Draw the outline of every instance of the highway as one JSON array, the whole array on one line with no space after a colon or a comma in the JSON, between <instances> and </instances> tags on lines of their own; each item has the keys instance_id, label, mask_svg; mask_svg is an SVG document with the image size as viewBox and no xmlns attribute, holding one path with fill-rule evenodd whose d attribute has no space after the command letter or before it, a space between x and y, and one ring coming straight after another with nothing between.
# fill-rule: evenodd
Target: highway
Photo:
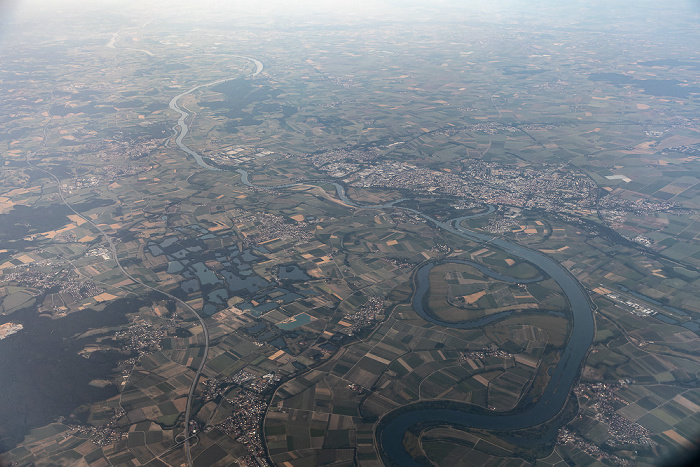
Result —
<instances>
[{"instance_id":1,"label":"highway","mask_svg":"<svg viewBox=\"0 0 700 467\"><path fill-rule=\"evenodd\" d=\"M205 84L195 86L188 90L172 98L169 103L169 107L180 114L177 124L174 128L180 128L175 140L178 147L184 152L194 158L198 165L208 170L213 170L218 171L218 169L206 163L200 155L183 143L183 139L189 133L189 127L186 122L190 114L188 111L182 109L178 104L179 99L194 92L199 89L222 83L237 78L235 77L219 79ZM209 351L209 333L206 324L200 315L191 307L184 302L168 294L166 294L186 306L198 319L202 327L205 339L205 347L203 355L189 391L186 407L184 425L184 447L187 459L188 466L193 467L191 452L190 440L193 434L190 431L190 426L192 407L197 384L207 360ZM259 61L252 58L234 55L234 57L247 59L251 61L256 65L256 69L252 76L257 76L263 69L263 64Z\"/></svg>"},{"instance_id":2,"label":"highway","mask_svg":"<svg viewBox=\"0 0 700 467\"><path fill-rule=\"evenodd\" d=\"M191 415L192 402L198 381L204 367L209 350L209 335L208 330L204 321L197 311L184 301L177 297L156 287L144 283L127 272L119 260L117 253L116 245L112 237L105 232L102 228L91 219L76 211L66 199L59 179L51 173L43 169L32 164L27 155L26 160L29 166L46 174L56 182L58 188L58 192L61 202L71 211L97 230L101 234L108 245L113 259L116 265L124 276L150 290L157 292L178 303L184 308L192 313L199 321L203 329L205 340L205 347L203 356L194 378L188 394L185 416L185 438L184 443L189 465L192 465L189 442L192 436L189 432L189 422Z\"/></svg>"},{"instance_id":3,"label":"highway","mask_svg":"<svg viewBox=\"0 0 700 467\"><path fill-rule=\"evenodd\" d=\"M183 440L188 466L193 466L190 441L195 434L190 432L190 423L192 416L192 407L198 382L207 360L210 346L209 331L203 318L196 310L184 301L175 296L156 287L145 283L128 273L119 260L116 245L113 238L108 234L95 222L74 209L70 203L66 200L60 180L52 173L33 164L28 153L25 158L28 166L46 174L56 183L60 200L71 212L78 216L97 231L108 245L114 262L123 275L138 284L149 290L157 292L178 303L196 317L202 327L204 336L204 352L189 389L185 413ZM177 103L179 99L201 88L218 84L235 78L234 77L221 79L193 87L187 91L176 96L170 101L169 107L181 114L175 128L181 128L175 140L179 148L196 160L199 165L210 170L219 170L205 163L199 154L189 148L182 141L190 130L185 120L191 114L180 109ZM240 58L244 58L255 63L256 69L252 76L258 75L263 69L263 64L259 61L250 57L234 56ZM43 128L43 139L42 148L46 143L46 133L49 123ZM118 32L107 45L113 47L118 37Z\"/></svg>"},{"instance_id":4,"label":"highway","mask_svg":"<svg viewBox=\"0 0 700 467\"><path fill-rule=\"evenodd\" d=\"M192 418L192 407L198 382L202 373L208 357L210 346L209 331L203 318L194 308L181 299L154 286L145 283L130 274L121 264L114 239L95 222L74 209L70 203L66 200L60 180L52 173L33 164L28 153L25 158L28 166L44 173L56 183L60 200L71 212L78 216L97 231L108 245L113 259L117 267L125 277L149 290L157 292L178 303L197 318L202 328L204 336L204 352L189 389L185 413L183 437L182 443L186 454L188 466L193 467L190 440L197 435L190 432L190 422ZM190 113L180 108L177 103L179 99L199 89L228 81L236 77L230 77L217 80L201 85L196 86L172 98L168 106L180 114L176 128L180 128L175 140L179 148L194 158L199 165L209 170L219 170L203 162L201 156L182 142L189 130L186 120ZM263 63L253 58L234 55L234 57L247 59L255 63L256 69L252 76L257 76L263 69ZM44 126L42 148L46 143L46 133L49 123ZM118 32L106 46L113 47L118 37Z\"/></svg>"}]
</instances>

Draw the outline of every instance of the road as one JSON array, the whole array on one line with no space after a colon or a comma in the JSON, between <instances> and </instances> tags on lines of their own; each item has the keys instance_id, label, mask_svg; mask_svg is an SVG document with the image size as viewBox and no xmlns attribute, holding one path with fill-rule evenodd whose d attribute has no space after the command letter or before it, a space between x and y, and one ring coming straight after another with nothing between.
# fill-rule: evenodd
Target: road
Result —
<instances>
[{"instance_id":1,"label":"road","mask_svg":"<svg viewBox=\"0 0 700 467\"><path fill-rule=\"evenodd\" d=\"M199 154L182 142L189 130L186 120L190 114L188 111L182 109L178 104L179 99L200 89L222 83L237 78L235 77L230 77L217 80L204 84L195 86L188 90L172 98L169 103L169 107L180 114L176 127L180 129L175 141L178 147L184 152L194 158L198 165L209 170L217 171L221 169L208 165ZM207 360L209 351L209 333L206 324L200 315L191 307L180 300L177 300L186 305L198 319L203 329L205 340L205 347L203 356L194 378L188 394L184 424L185 428L184 435L184 447L187 459L188 466L193 467L191 452L190 440L193 436L190 432L191 410L197 384ZM234 55L234 57L247 59L251 61L256 65L256 69L252 76L257 76L263 69L263 64L259 61L252 58Z\"/></svg>"},{"instance_id":2,"label":"road","mask_svg":"<svg viewBox=\"0 0 700 467\"><path fill-rule=\"evenodd\" d=\"M91 219L83 215L74 209L71 204L67 202L59 179L53 174L43 169L32 164L28 155L26 159L29 166L46 174L57 183L59 199L71 211L85 221L99 232L107 243L116 265L123 275L131 280L152 291L157 292L178 303L184 308L193 314L199 321L203 329L205 340L205 345L204 354L194 378L188 395L185 417L185 434L186 438L184 442L189 464L192 465L189 447L189 441L192 436L189 432L189 422L191 414L191 408L194 395L198 381L204 367L209 350L209 334L205 322L195 309L184 301L177 297L156 287L146 284L128 273L119 260L117 253L116 245L112 237L105 232L102 228Z\"/></svg>"},{"instance_id":3,"label":"road","mask_svg":"<svg viewBox=\"0 0 700 467\"><path fill-rule=\"evenodd\" d=\"M360 208L397 209L413 213L432 223L436 228L469 240L491 245L507 253L535 265L541 271L557 283L568 300L571 308L571 335L560 354L560 358L550 375L548 383L539 399L532 405L522 410L506 415L494 413L480 413L468 404L452 404L453 408L436 409L431 401L414 403L386 414L375 433L375 438L384 452L396 465L419 467L403 446L403 435L414 426L423 424L448 425L499 431L517 430L538 426L556 418L563 410L579 374L582 363L593 340L595 329L592 304L585 289L573 275L557 261L541 252L501 238L476 232L458 224L459 218L442 222L428 215L411 208L396 206L392 203L374 206L360 206L348 199L342 186L334 182L339 199ZM429 321L442 326L454 328L466 328L478 326L479 322L450 323L432 319L415 305L422 305L422 299L416 295L427 292L427 277L418 283L424 286L415 288L412 301L417 313ZM242 183L260 188L277 189L298 185L298 183L267 187L259 187L250 182L248 172L239 168Z\"/></svg>"},{"instance_id":4,"label":"road","mask_svg":"<svg viewBox=\"0 0 700 467\"><path fill-rule=\"evenodd\" d=\"M193 467L190 440L196 435L190 432L190 424L192 413L192 406L198 382L207 360L210 346L209 331L203 318L194 308L181 299L152 285L147 284L133 276L124 268L119 259L114 239L94 221L79 212L66 200L60 180L52 173L33 164L29 153L25 158L28 166L44 173L56 183L60 200L71 212L82 219L99 233L107 244L117 267L124 276L147 289L161 294L179 304L197 318L202 328L204 336L204 352L189 389L185 413L184 429L182 442L185 450L188 466ZM190 130L185 120L190 114L179 107L177 101L181 98L199 89L228 81L236 77L229 77L193 87L187 91L176 96L170 101L169 107L180 114L176 127L181 128L175 140L179 148L189 155L193 156L199 165L210 170L220 170L206 164L199 154L189 148L182 141ZM263 63L256 59L242 56L234 55L234 57L243 58L251 61L255 64L256 69L252 76L256 76L263 71ZM116 32L106 47L114 48L120 34ZM50 121L44 126L42 148L46 146L46 134Z\"/></svg>"}]
</instances>

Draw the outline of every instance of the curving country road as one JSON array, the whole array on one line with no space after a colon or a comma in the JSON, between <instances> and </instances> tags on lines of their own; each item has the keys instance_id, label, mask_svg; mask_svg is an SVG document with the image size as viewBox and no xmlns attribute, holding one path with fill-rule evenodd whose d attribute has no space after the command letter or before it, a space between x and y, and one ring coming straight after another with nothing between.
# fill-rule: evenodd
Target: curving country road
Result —
<instances>
[{"instance_id":1,"label":"curving country road","mask_svg":"<svg viewBox=\"0 0 700 467\"><path fill-rule=\"evenodd\" d=\"M74 209L70 203L66 200L60 180L52 173L33 164L28 153L25 158L28 166L46 174L56 183L60 200L71 212L78 216L97 231L108 245L114 261L117 267L125 277L149 290L157 292L178 303L196 317L202 327L205 341L204 353L197 369L188 393L182 439L178 441L173 448L182 443L185 449L188 466L193 467L190 441L197 434L190 431L190 426L192 407L198 381L202 373L208 357L210 342L208 329L204 320L194 308L181 299L156 287L147 284L128 273L119 260L116 245L112 237L108 234L95 222ZM181 109L177 103L179 99L199 89L235 79L235 77L221 79L193 87L187 91L176 96L169 102L169 107L180 114L176 128L180 127L175 141L179 148L194 158L199 165L209 170L220 170L205 163L199 154L194 151L182 142L189 130L186 120L190 113ZM234 57L243 58L251 61L255 64L256 69L252 76L257 76L263 69L263 64L259 60L248 57L233 55ZM106 47L114 48L120 34L116 32ZM47 123L43 131L43 139L42 148L46 144Z\"/></svg>"},{"instance_id":2,"label":"curving country road","mask_svg":"<svg viewBox=\"0 0 700 467\"><path fill-rule=\"evenodd\" d=\"M416 403L386 414L375 435L384 454L395 464L403 466L418 466L403 446L403 436L406 431L417 424L444 424L493 430L507 430L522 429L537 426L552 420L561 412L578 377L581 365L592 342L595 329L591 303L585 290L569 271L559 263L539 251L530 249L504 239L475 232L460 226L461 218L442 222L428 215L413 209L395 206L396 202L373 206L360 206L348 198L343 187L333 182L339 199L356 208L398 209L414 213L433 223L438 228L466 239L489 244L533 264L556 281L566 295L572 310L572 324L571 337L567 343L542 395L535 404L522 411L504 415L480 412L468 404L458 404L456 408L435 410L427 403ZM180 129L175 141L179 148L192 157L200 166L209 170L221 170L207 164L200 155L184 144L183 140L189 130L186 120L191 114L178 105L179 99L199 89L221 83L235 78L226 78L196 86L174 97L170 102L169 107L180 114L176 127ZM206 361L206 351L189 395L185 421L186 430L185 447L189 465L192 465L189 447L189 432L190 410L196 384ZM272 189L281 189L299 185L297 183L268 187L261 187L251 184L247 171L239 169L242 183L252 187ZM263 67L259 61L241 56L257 64L254 76L260 73ZM456 323L439 322L434 324L450 327ZM203 320L197 315L205 330Z\"/></svg>"},{"instance_id":3,"label":"curving country road","mask_svg":"<svg viewBox=\"0 0 700 467\"><path fill-rule=\"evenodd\" d=\"M115 243L112 237L108 234L95 222L74 209L71 204L66 201L60 181L54 174L31 163L28 154L25 159L29 166L46 174L55 181L58 188L58 194L61 201L70 211L85 221L100 233L108 245L114 261L116 265L123 275L131 280L147 289L157 292L178 303L197 317L202 326L205 337L205 354L203 358L190 390L187 403L186 417L186 427L184 443L188 457L191 466L191 461L189 449L189 441L193 436L188 430L192 399L197 382L203 368L209 348L209 338L208 331L202 318L189 304L177 297L156 287L147 284L133 276L125 270L118 257Z\"/></svg>"},{"instance_id":4,"label":"curving country road","mask_svg":"<svg viewBox=\"0 0 700 467\"><path fill-rule=\"evenodd\" d=\"M180 128L175 140L178 147L187 154L193 157L197 164L206 169L217 171L221 169L208 165L199 154L182 142L189 130L186 120L191 114L187 111L182 109L178 104L179 99L200 89L222 83L237 78L235 77L224 78L200 85L195 86L188 90L172 98L169 103L169 107L180 114L175 129ZM191 411L197 384L202 373L208 357L209 349L209 335L207 326L202 317L191 307L187 305L188 309L192 311L199 321L203 329L205 340L205 347L203 355L189 391L186 407L184 424L185 428L183 442L189 467L193 466L191 451L190 440L195 434L190 432ZM252 76L257 76L263 69L263 64L257 59L242 56L234 55L232 57L243 58L253 62L256 66L256 69Z\"/></svg>"}]
</instances>

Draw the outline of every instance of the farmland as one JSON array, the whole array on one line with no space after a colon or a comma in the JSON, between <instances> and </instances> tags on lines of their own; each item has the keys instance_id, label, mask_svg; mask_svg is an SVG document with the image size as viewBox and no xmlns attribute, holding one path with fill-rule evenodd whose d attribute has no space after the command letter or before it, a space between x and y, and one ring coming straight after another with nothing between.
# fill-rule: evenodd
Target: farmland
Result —
<instances>
[{"instance_id":1,"label":"farmland","mask_svg":"<svg viewBox=\"0 0 700 467\"><path fill-rule=\"evenodd\" d=\"M390 462L379 441L382 424L413 407L453 408L494 417L522 414L540 403L577 332L572 308L585 302L593 312L594 336L575 378L561 413L542 427L504 432L450 424L414 425L401 436L412 459L444 466L475 462L485 465L649 465L696 447L700 425L700 301L700 150L695 12L683 17L655 6L649 28L667 28L666 15L676 15L670 40L638 29L644 9L612 21L562 5L540 13L500 11L498 19L456 8L453 16L427 7L416 22L412 6L393 15L339 16L326 9L282 21L255 12L169 4L156 14L151 6L130 2L117 19L98 7L59 13L61 28L30 15L0 41L0 130L0 327L14 330L0 340L0 373L17 376L0 380L0 461L25 465L182 465L286 465L378 466ZM558 264L585 299L574 304L554 276L503 247L503 240ZM413 301L423 283L425 316Z\"/></svg>"}]
</instances>

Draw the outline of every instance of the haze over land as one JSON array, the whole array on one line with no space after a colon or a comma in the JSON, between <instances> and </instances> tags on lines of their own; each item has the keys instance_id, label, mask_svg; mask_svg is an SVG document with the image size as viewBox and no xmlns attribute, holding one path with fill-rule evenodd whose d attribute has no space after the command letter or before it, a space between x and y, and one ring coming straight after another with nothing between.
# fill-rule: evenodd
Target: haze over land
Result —
<instances>
[{"instance_id":1,"label":"haze over land","mask_svg":"<svg viewBox=\"0 0 700 467\"><path fill-rule=\"evenodd\" d=\"M0 461L28 465L361 465L656 465L697 447L700 426L700 74L699 2L603 1L360 1L102 1L22 0L0 3Z\"/></svg>"}]
</instances>

